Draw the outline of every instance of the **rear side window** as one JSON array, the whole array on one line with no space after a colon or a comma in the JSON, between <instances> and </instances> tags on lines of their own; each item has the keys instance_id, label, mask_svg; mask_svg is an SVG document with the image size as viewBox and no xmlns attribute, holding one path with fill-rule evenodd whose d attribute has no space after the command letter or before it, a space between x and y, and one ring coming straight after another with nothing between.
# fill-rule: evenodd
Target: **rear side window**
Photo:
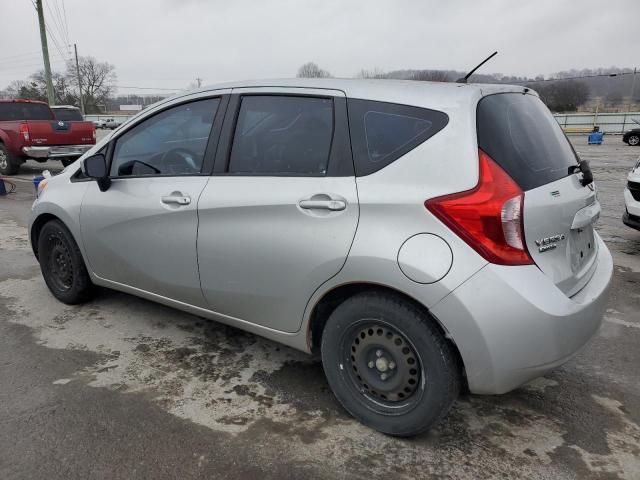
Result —
<instances>
[{"instance_id":1,"label":"rear side window","mask_svg":"<svg viewBox=\"0 0 640 480\"><path fill-rule=\"evenodd\" d=\"M19 102L8 102L6 103L0 102L0 121L33 120L53 120L54 118L50 108L46 105L37 103Z\"/></svg>"},{"instance_id":2,"label":"rear side window","mask_svg":"<svg viewBox=\"0 0 640 480\"><path fill-rule=\"evenodd\" d=\"M571 145L551 113L539 98L531 94L509 93L489 95L478 103L477 114L478 146L494 160L516 181L523 191L530 190L565 177L569 174L569 167L577 165L577 157Z\"/></svg>"},{"instance_id":3,"label":"rear side window","mask_svg":"<svg viewBox=\"0 0 640 480\"><path fill-rule=\"evenodd\" d=\"M448 122L448 116L443 112L411 106L382 102L354 99L348 99L348 109L351 139L355 163L356 175L361 176L373 173L383 168L410 151L441 130Z\"/></svg>"},{"instance_id":4,"label":"rear side window","mask_svg":"<svg viewBox=\"0 0 640 480\"><path fill-rule=\"evenodd\" d=\"M333 100L329 98L273 95L269 96L243 96L236 126L229 163L228 173L252 175L326 175L333 134Z\"/></svg>"},{"instance_id":5,"label":"rear side window","mask_svg":"<svg viewBox=\"0 0 640 480\"><path fill-rule=\"evenodd\" d=\"M52 109L56 118L56 119L64 121L83 121L82 115L80 111L76 109L66 108L65 109L61 108Z\"/></svg>"}]
</instances>

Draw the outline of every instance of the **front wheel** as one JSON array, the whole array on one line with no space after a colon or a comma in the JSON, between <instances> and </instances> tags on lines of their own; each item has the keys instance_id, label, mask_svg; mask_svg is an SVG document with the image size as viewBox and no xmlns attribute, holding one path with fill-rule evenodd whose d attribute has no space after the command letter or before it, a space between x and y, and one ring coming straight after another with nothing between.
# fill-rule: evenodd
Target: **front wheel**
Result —
<instances>
[{"instance_id":1,"label":"front wheel","mask_svg":"<svg viewBox=\"0 0 640 480\"><path fill-rule=\"evenodd\" d=\"M640 145L640 136L638 135L632 135L628 137L628 141L627 139L629 145L634 146Z\"/></svg>"},{"instance_id":2,"label":"front wheel","mask_svg":"<svg viewBox=\"0 0 640 480\"><path fill-rule=\"evenodd\" d=\"M51 220L42 227L38 240L38 254L41 270L46 284L53 295L59 300L68 304L76 304L81 303L89 299L93 290L93 285L91 281L79 249L71 233L59 220Z\"/></svg>"},{"instance_id":3,"label":"front wheel","mask_svg":"<svg viewBox=\"0 0 640 480\"><path fill-rule=\"evenodd\" d=\"M426 431L447 414L458 395L460 387L460 368L453 348L426 313L410 302L400 297L376 293L363 293L350 298L338 306L328 319L323 333L321 351L324 370L332 390L345 409L361 422L383 433L398 436L412 436Z\"/></svg>"}]
</instances>

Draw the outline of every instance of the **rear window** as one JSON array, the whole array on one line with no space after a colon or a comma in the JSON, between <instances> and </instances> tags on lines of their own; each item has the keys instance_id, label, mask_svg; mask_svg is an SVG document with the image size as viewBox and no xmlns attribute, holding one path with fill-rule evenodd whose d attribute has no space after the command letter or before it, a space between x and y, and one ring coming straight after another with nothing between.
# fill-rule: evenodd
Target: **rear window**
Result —
<instances>
[{"instance_id":1,"label":"rear window","mask_svg":"<svg viewBox=\"0 0 640 480\"><path fill-rule=\"evenodd\" d=\"M411 106L384 102L353 99L348 99L348 106L350 132L355 163L356 175L361 176L371 174L383 168L402 156L441 130L448 123L448 116L443 112Z\"/></svg>"},{"instance_id":2,"label":"rear window","mask_svg":"<svg viewBox=\"0 0 640 480\"><path fill-rule=\"evenodd\" d=\"M50 109L47 105L37 103L17 102L6 103L0 102L0 121L31 120L53 120L54 118Z\"/></svg>"},{"instance_id":3,"label":"rear window","mask_svg":"<svg viewBox=\"0 0 640 480\"><path fill-rule=\"evenodd\" d=\"M478 145L512 177L524 191L530 190L565 177L569 174L569 167L577 165L577 157L571 145L551 113L539 98L531 94L510 93L489 95L478 102L477 115Z\"/></svg>"},{"instance_id":4,"label":"rear window","mask_svg":"<svg viewBox=\"0 0 640 480\"><path fill-rule=\"evenodd\" d=\"M81 113L78 109L74 109L68 108L62 109L54 108L53 111L56 119L64 121L84 121Z\"/></svg>"}]
</instances>

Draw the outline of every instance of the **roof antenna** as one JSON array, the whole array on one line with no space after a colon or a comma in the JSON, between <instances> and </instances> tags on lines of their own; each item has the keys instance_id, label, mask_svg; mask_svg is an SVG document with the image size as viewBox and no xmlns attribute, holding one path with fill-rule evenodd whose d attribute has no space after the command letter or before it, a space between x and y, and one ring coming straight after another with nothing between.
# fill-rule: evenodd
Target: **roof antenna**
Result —
<instances>
[{"instance_id":1,"label":"roof antenna","mask_svg":"<svg viewBox=\"0 0 640 480\"><path fill-rule=\"evenodd\" d=\"M496 51L493 53L484 60L473 69L464 77L460 78L456 80L456 83L461 83L466 84L469 77L477 70L499 52Z\"/></svg>"}]
</instances>

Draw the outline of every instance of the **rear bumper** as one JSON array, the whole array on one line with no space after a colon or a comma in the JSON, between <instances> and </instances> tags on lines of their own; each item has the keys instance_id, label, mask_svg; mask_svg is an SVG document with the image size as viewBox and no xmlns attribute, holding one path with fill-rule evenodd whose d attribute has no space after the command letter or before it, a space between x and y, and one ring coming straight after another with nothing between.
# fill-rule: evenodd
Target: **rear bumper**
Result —
<instances>
[{"instance_id":1,"label":"rear bumper","mask_svg":"<svg viewBox=\"0 0 640 480\"><path fill-rule=\"evenodd\" d=\"M62 146L26 146L22 148L22 153L27 156L33 158L49 158L53 159L58 158L78 158L95 145L64 145Z\"/></svg>"},{"instance_id":2,"label":"rear bumper","mask_svg":"<svg viewBox=\"0 0 640 480\"><path fill-rule=\"evenodd\" d=\"M628 226L637 230L640 230L640 216L631 215L627 210L623 215L622 220L624 224Z\"/></svg>"},{"instance_id":3,"label":"rear bumper","mask_svg":"<svg viewBox=\"0 0 640 480\"><path fill-rule=\"evenodd\" d=\"M535 266L509 267L489 264L435 306L431 311L446 328L458 347L464 363L470 390L474 393L487 394L505 393L567 361L581 349L599 329L606 306L613 267L611 254L597 233L598 246L597 267L591 279L577 294L570 298L566 296Z\"/></svg>"}]
</instances>

